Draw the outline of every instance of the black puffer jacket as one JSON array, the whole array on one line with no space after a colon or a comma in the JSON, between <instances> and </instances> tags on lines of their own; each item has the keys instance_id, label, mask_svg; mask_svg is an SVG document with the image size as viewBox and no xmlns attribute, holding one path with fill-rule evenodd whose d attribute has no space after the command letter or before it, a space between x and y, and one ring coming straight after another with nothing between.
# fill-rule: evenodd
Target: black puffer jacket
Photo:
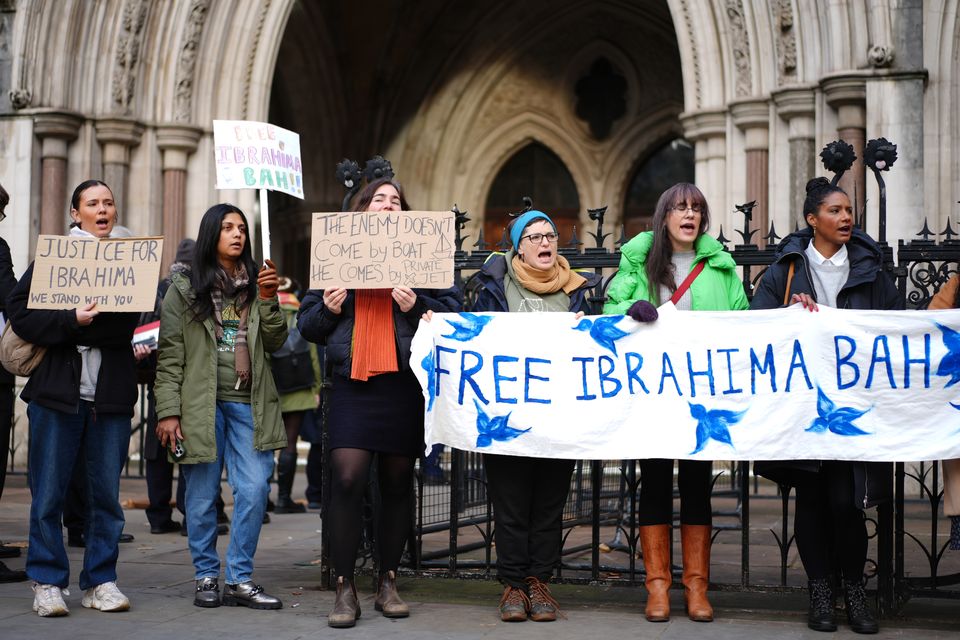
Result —
<instances>
[{"instance_id":1,"label":"black puffer jacket","mask_svg":"<svg viewBox=\"0 0 960 640\"><path fill-rule=\"evenodd\" d=\"M837 296L837 307L847 309L860 309L895 310L904 308L904 303L891 276L883 270L881 249L872 238L855 228L847 246L850 269L848 279ZM788 235L778 246L775 261L763 275L751 303L751 309L766 309L784 307L784 297L788 300L793 294L804 293L816 299L811 272L804 252L813 238L812 230L807 228ZM853 462L854 500L858 507L864 508L889 500L892 496L892 463ZM820 462L815 460L755 462L755 472L778 482L794 485L807 473L816 473L820 467ZM790 264L794 264L794 274L791 280L789 294L784 296Z\"/></svg>"},{"instance_id":2,"label":"black puffer jacket","mask_svg":"<svg viewBox=\"0 0 960 640\"><path fill-rule=\"evenodd\" d=\"M311 290L304 296L297 317L297 326L302 336L312 342L326 345L326 359L332 366L335 373L349 378L351 372L352 360L351 356L355 311L355 291L349 289L340 314L331 313L325 306L323 300L323 290ZM462 299L459 291L456 287L442 290L424 289L412 289L418 296L412 309L406 313L401 312L396 302L392 302L398 362L401 371L409 370L410 346L422 314L429 310L439 313L458 312L462 309Z\"/></svg>"},{"instance_id":3,"label":"black puffer jacket","mask_svg":"<svg viewBox=\"0 0 960 640\"><path fill-rule=\"evenodd\" d=\"M78 345L100 348L102 357L95 397L94 408L95 412L132 415L137 396L137 378L131 340L139 318L139 313L100 313L88 326L79 326L74 309L58 310L39 310L26 308L34 269L32 262L6 302L12 328L24 340L48 348L44 358L32 374L21 395L22 400L67 413L77 413L80 397L81 355L77 349Z\"/></svg>"},{"instance_id":4,"label":"black puffer jacket","mask_svg":"<svg viewBox=\"0 0 960 640\"><path fill-rule=\"evenodd\" d=\"M837 308L890 310L903 309L904 303L891 277L882 267L882 252L874 240L860 230L855 228L847 245L850 273L847 281L839 293L837 299ZM813 237L812 230L807 228L788 235L778 246L775 261L763 275L751 303L751 309L770 309L784 306L784 293L790 265L795 265L788 298L797 293L805 293L816 299L811 272L804 252Z\"/></svg>"},{"instance_id":5,"label":"black puffer jacket","mask_svg":"<svg viewBox=\"0 0 960 640\"><path fill-rule=\"evenodd\" d=\"M474 277L479 281L479 291L471 310L481 312L509 312L508 304L506 299L504 282L507 272L506 256L502 254L492 254ZM588 272L577 272L588 280L582 286L570 294L570 300L569 311L576 312L592 313L586 293L596 286L602 280L599 275Z\"/></svg>"}]
</instances>

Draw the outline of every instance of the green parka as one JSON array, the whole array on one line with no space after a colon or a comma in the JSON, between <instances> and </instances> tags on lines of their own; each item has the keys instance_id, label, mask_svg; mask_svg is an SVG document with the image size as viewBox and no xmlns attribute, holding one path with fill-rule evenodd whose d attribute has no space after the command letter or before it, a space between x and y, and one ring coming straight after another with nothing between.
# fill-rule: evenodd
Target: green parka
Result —
<instances>
[{"instance_id":1,"label":"green parka","mask_svg":"<svg viewBox=\"0 0 960 640\"><path fill-rule=\"evenodd\" d=\"M749 307L742 283L736 271L736 264L732 257L715 238L702 233L694 243L695 259L693 265L702 260L706 260L704 269L690 286L691 304L692 309L706 311L743 310ZM646 260L653 243L653 232L641 232L621 248L621 259L618 270L607 290L607 300L602 311L606 314L625 314L632 304L638 300L652 301L646 270ZM687 274L677 275L678 285Z\"/></svg>"},{"instance_id":2,"label":"green parka","mask_svg":"<svg viewBox=\"0 0 960 640\"><path fill-rule=\"evenodd\" d=\"M218 357L213 317L201 322L194 321L189 307L195 297L187 275L175 272L163 301L158 346L158 364L155 386L158 419L179 415L185 455L180 464L215 462L217 458L215 431ZM247 340L251 357L252 379L251 399L254 427L254 447L261 451L285 448L287 441L281 415L279 396L273 379L267 354L279 349L287 338L287 328L277 299L263 300L256 298L251 305L247 322Z\"/></svg>"}]
</instances>

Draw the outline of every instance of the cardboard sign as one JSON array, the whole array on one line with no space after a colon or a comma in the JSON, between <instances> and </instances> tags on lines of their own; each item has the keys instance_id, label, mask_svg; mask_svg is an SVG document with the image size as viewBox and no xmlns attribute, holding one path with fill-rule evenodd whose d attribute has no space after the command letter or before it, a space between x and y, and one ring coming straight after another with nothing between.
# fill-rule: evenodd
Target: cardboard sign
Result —
<instances>
[{"instance_id":1,"label":"cardboard sign","mask_svg":"<svg viewBox=\"0 0 960 640\"><path fill-rule=\"evenodd\" d=\"M304 195L299 134L265 122L213 120L217 189L265 189L282 192L303 199Z\"/></svg>"},{"instance_id":2,"label":"cardboard sign","mask_svg":"<svg viewBox=\"0 0 960 640\"><path fill-rule=\"evenodd\" d=\"M453 212L388 211L384 212L334 212L313 214L311 246L310 289L324 289L332 287L355 288L389 288L400 286L415 288L444 288L452 286L454 275L454 243L455 235L454 216Z\"/></svg>"},{"instance_id":3,"label":"cardboard sign","mask_svg":"<svg viewBox=\"0 0 960 640\"><path fill-rule=\"evenodd\" d=\"M889 461L938 460L960 456L960 311L852 311L823 307L815 314L796 306L784 309L734 312L678 311L668 302L655 322L641 323L622 315L576 317L570 313L486 313L434 314L431 322L422 321L412 343L410 364L424 391L426 451L437 442L462 450L520 456L575 459L832 460Z\"/></svg>"},{"instance_id":4,"label":"cardboard sign","mask_svg":"<svg viewBox=\"0 0 960 640\"><path fill-rule=\"evenodd\" d=\"M49 235L41 235L38 239L28 309L65 309L81 307L97 302L97 310L107 312L137 312L154 310L164 238L156 237L104 239Z\"/></svg>"}]
</instances>

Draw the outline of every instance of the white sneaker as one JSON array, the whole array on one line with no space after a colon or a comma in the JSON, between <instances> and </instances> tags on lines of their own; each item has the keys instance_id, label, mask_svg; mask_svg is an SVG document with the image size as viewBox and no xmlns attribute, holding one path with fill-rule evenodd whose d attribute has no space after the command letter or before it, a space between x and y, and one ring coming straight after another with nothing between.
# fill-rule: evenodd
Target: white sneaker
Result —
<instances>
[{"instance_id":1,"label":"white sneaker","mask_svg":"<svg viewBox=\"0 0 960 640\"><path fill-rule=\"evenodd\" d=\"M69 596L69 591L50 584L40 584L35 582L32 586L35 596L32 609L42 617L52 617L65 616L69 614L69 610L64 600L63 595Z\"/></svg>"},{"instance_id":2,"label":"white sneaker","mask_svg":"<svg viewBox=\"0 0 960 640\"><path fill-rule=\"evenodd\" d=\"M86 590L81 602L82 607L96 609L104 612L127 611L130 607L130 601L118 588L115 582L107 582Z\"/></svg>"}]
</instances>

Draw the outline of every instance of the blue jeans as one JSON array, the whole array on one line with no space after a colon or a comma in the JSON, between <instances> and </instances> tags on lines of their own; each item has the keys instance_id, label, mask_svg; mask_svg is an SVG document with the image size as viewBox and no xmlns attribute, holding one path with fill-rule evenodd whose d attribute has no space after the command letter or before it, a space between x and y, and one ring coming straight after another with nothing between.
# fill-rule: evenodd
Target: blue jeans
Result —
<instances>
[{"instance_id":1,"label":"blue jeans","mask_svg":"<svg viewBox=\"0 0 960 640\"><path fill-rule=\"evenodd\" d=\"M127 458L131 427L130 417L124 414L95 414L92 403L81 400L78 413L70 414L47 408L31 402L28 407L29 431L30 435L28 480L32 495L29 540L26 568L29 577L39 583L66 588L69 582L69 561L64 547L61 522L67 490L75 463L82 455L86 463L85 481L88 498L84 535L86 546L79 586L84 590L106 582L116 581L116 568L119 538L124 526L124 515L119 502L119 478Z\"/></svg>"},{"instance_id":2,"label":"blue jeans","mask_svg":"<svg viewBox=\"0 0 960 640\"><path fill-rule=\"evenodd\" d=\"M234 511L226 557L225 581L230 585L250 580L253 570L253 558L258 542L269 491L268 479L272 473L274 461L273 451L257 451L254 447L254 428L251 404L217 401L215 424L216 432L217 462L181 465L186 483L185 504L189 546L195 568L195 578L219 577L220 563L216 548L217 535L216 502L219 490L222 466L226 464L229 483L233 491Z\"/></svg>"}]
</instances>

